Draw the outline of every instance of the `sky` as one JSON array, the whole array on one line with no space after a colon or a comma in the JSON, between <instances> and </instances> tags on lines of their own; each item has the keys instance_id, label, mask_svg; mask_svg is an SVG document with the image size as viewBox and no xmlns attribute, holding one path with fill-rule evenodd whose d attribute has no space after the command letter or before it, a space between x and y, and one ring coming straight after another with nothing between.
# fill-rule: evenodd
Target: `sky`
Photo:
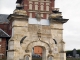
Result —
<instances>
[{"instance_id":1,"label":"sky","mask_svg":"<svg viewBox=\"0 0 80 60\"><path fill-rule=\"evenodd\" d=\"M63 25L63 30L64 28L63 33L63 39L65 42L65 50L73 50L75 48L76 49L80 49L80 39L79 41L80 37L80 0L55 0L55 8L60 8L60 12L62 12L63 19L64 18L69 19L69 21ZM16 5L16 0L0 0L0 14L12 14L15 9Z\"/></svg>"}]
</instances>

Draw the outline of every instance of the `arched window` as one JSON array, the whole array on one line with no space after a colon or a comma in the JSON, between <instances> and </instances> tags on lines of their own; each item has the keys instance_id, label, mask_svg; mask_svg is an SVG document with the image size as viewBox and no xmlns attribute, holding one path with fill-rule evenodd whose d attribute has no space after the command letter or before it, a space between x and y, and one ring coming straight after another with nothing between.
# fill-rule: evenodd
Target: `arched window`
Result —
<instances>
[{"instance_id":1,"label":"arched window","mask_svg":"<svg viewBox=\"0 0 80 60\"><path fill-rule=\"evenodd\" d=\"M32 6L33 2L31 1L29 1L29 9L32 10Z\"/></svg>"},{"instance_id":2,"label":"arched window","mask_svg":"<svg viewBox=\"0 0 80 60\"><path fill-rule=\"evenodd\" d=\"M29 56L25 56L25 60L29 60Z\"/></svg>"},{"instance_id":3,"label":"arched window","mask_svg":"<svg viewBox=\"0 0 80 60\"><path fill-rule=\"evenodd\" d=\"M49 60L53 60L53 56L49 56L48 59Z\"/></svg>"},{"instance_id":4,"label":"arched window","mask_svg":"<svg viewBox=\"0 0 80 60\"><path fill-rule=\"evenodd\" d=\"M46 11L49 11L49 7L50 3L46 3Z\"/></svg>"},{"instance_id":5,"label":"arched window","mask_svg":"<svg viewBox=\"0 0 80 60\"><path fill-rule=\"evenodd\" d=\"M35 10L38 10L38 2L35 2Z\"/></svg>"},{"instance_id":6,"label":"arched window","mask_svg":"<svg viewBox=\"0 0 80 60\"><path fill-rule=\"evenodd\" d=\"M58 42L54 39L53 39L55 43L56 45L57 43Z\"/></svg>"}]
</instances>

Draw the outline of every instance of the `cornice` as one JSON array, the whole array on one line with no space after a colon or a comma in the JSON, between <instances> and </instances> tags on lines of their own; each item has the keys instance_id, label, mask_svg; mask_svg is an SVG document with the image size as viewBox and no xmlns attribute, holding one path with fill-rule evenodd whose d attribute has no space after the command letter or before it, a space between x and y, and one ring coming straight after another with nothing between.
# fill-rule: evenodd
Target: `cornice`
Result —
<instances>
[{"instance_id":1,"label":"cornice","mask_svg":"<svg viewBox=\"0 0 80 60\"><path fill-rule=\"evenodd\" d=\"M62 23L66 23L69 19L59 18L51 18L51 21L54 22L54 21Z\"/></svg>"}]
</instances>

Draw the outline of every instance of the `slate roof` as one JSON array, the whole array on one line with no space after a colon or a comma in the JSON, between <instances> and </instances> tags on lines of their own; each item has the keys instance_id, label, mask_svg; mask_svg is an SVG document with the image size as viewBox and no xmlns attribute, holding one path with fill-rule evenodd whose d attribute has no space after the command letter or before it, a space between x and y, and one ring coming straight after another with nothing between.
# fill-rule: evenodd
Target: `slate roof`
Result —
<instances>
[{"instance_id":1,"label":"slate roof","mask_svg":"<svg viewBox=\"0 0 80 60\"><path fill-rule=\"evenodd\" d=\"M10 15L3 14L0 14L0 23L9 23L9 20L6 18Z\"/></svg>"},{"instance_id":2,"label":"slate roof","mask_svg":"<svg viewBox=\"0 0 80 60\"><path fill-rule=\"evenodd\" d=\"M0 30L0 38L6 37L4 38L10 37L8 34L1 29Z\"/></svg>"}]
</instances>

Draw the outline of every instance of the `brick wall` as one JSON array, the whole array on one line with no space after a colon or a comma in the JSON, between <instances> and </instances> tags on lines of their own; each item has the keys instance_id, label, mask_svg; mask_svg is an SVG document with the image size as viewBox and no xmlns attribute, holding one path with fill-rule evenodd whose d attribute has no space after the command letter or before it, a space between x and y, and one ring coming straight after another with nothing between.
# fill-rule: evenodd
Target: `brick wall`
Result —
<instances>
[{"instance_id":1,"label":"brick wall","mask_svg":"<svg viewBox=\"0 0 80 60\"><path fill-rule=\"evenodd\" d=\"M9 35L12 36L12 21L9 23L2 23L4 24L0 23L0 28ZM3 56L2 57L3 58L7 57L6 56L6 48L8 47L7 44L8 44L7 41L9 39L4 38L0 38L3 40L0 42L0 53L3 53L5 55ZM1 59L1 56L0 57Z\"/></svg>"},{"instance_id":2,"label":"brick wall","mask_svg":"<svg viewBox=\"0 0 80 60\"><path fill-rule=\"evenodd\" d=\"M6 42L6 38L0 38L1 39L0 42L0 54L5 54L1 57L4 58L6 57L6 44L7 46Z\"/></svg>"},{"instance_id":3,"label":"brick wall","mask_svg":"<svg viewBox=\"0 0 80 60\"><path fill-rule=\"evenodd\" d=\"M5 32L11 36L12 34L12 22L8 23L10 24L0 24L0 28Z\"/></svg>"},{"instance_id":4,"label":"brick wall","mask_svg":"<svg viewBox=\"0 0 80 60\"><path fill-rule=\"evenodd\" d=\"M0 24L0 28L7 33L8 33L8 24Z\"/></svg>"},{"instance_id":5,"label":"brick wall","mask_svg":"<svg viewBox=\"0 0 80 60\"><path fill-rule=\"evenodd\" d=\"M38 12L40 9L41 16L43 19L47 19L49 14L52 10L52 7L54 7L54 0L43 0L43 2L37 1L38 0L34 1L23 0L21 4L22 4L24 8L27 12L28 16L32 18L35 18L35 14L37 10Z\"/></svg>"}]
</instances>

